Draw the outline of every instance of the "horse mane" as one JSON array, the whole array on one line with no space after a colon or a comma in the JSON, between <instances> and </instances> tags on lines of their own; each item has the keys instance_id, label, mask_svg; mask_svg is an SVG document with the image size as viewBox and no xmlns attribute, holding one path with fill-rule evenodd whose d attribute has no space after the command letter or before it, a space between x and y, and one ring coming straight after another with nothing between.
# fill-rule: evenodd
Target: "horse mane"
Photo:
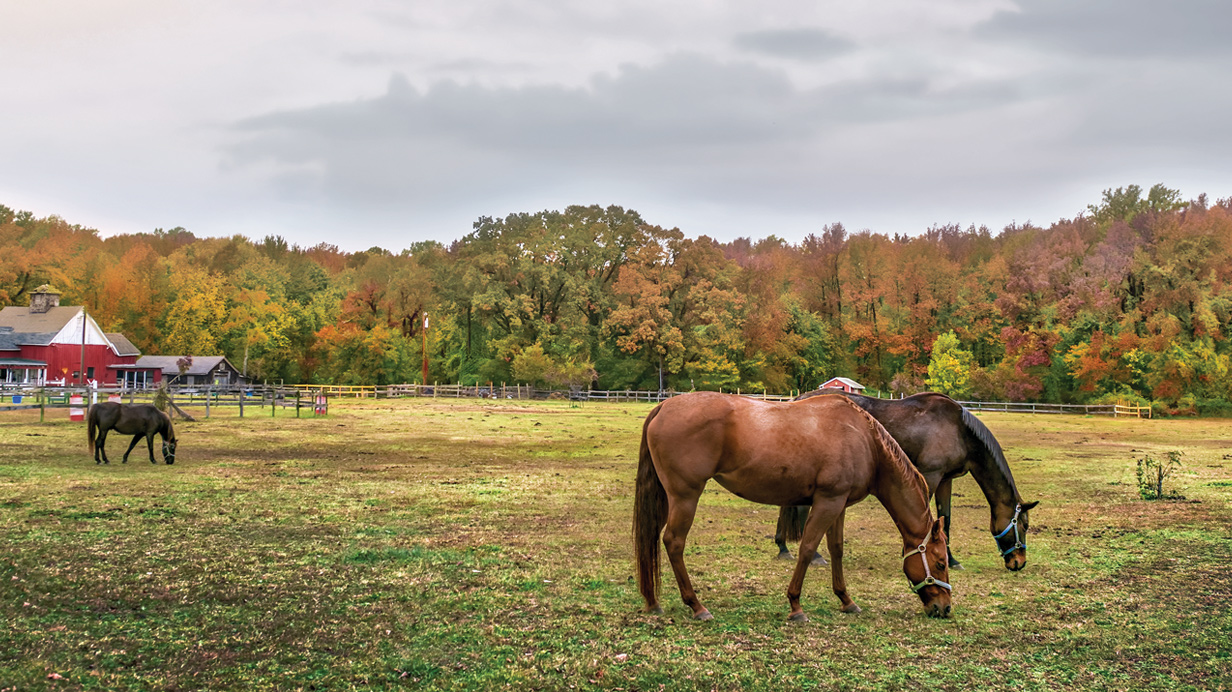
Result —
<instances>
[{"instance_id":1,"label":"horse mane","mask_svg":"<svg viewBox=\"0 0 1232 692\"><path fill-rule=\"evenodd\" d=\"M913 479L915 488L920 494L921 501L927 512L928 502L927 483L923 476L910 460L897 442L874 416L846 396L837 397L860 413L864 418L886 456L897 469L903 477Z\"/></svg>"},{"instance_id":2,"label":"horse mane","mask_svg":"<svg viewBox=\"0 0 1232 692\"><path fill-rule=\"evenodd\" d=\"M984 447L989 457L993 459L996 468L1003 476L1008 483L1016 500L1020 499L1013 477L998 441L987 427L973 414L965 407L960 406L963 423L969 432L973 434Z\"/></svg>"},{"instance_id":3,"label":"horse mane","mask_svg":"<svg viewBox=\"0 0 1232 692\"><path fill-rule=\"evenodd\" d=\"M169 413L159 410L159 412L164 420L164 425L161 427L165 428L166 440L177 440L175 433L172 419Z\"/></svg>"}]
</instances>

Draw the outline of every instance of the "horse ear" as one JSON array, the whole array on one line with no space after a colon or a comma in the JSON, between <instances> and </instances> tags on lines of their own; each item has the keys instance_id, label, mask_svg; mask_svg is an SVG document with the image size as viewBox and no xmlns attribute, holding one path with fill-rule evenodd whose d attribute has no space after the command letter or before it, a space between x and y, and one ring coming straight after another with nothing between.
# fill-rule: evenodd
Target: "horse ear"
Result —
<instances>
[{"instance_id":1,"label":"horse ear","mask_svg":"<svg viewBox=\"0 0 1232 692\"><path fill-rule=\"evenodd\" d=\"M1032 502L1022 503L1021 507L1023 511L1027 511L1036 507L1039 503L1037 500Z\"/></svg>"},{"instance_id":2,"label":"horse ear","mask_svg":"<svg viewBox=\"0 0 1232 692\"><path fill-rule=\"evenodd\" d=\"M931 531L931 536L932 540L939 540L943 533L943 522L941 518L934 519L934 522Z\"/></svg>"}]
</instances>

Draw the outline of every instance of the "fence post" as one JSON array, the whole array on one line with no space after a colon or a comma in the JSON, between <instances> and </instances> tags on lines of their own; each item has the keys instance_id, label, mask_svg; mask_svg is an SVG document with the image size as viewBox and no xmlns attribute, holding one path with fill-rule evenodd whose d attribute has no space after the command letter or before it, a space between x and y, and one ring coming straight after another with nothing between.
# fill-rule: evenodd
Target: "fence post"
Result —
<instances>
[{"instance_id":1,"label":"fence post","mask_svg":"<svg viewBox=\"0 0 1232 692\"><path fill-rule=\"evenodd\" d=\"M209 419L210 418L211 410L212 387L207 389L205 401L206 413L206 418Z\"/></svg>"},{"instance_id":2,"label":"fence post","mask_svg":"<svg viewBox=\"0 0 1232 692\"><path fill-rule=\"evenodd\" d=\"M243 418L244 416L244 389L242 385L238 391L239 409L240 417Z\"/></svg>"},{"instance_id":3,"label":"fence post","mask_svg":"<svg viewBox=\"0 0 1232 692\"><path fill-rule=\"evenodd\" d=\"M296 388L296 404L295 408L296 414L296 419L300 418L300 408L301 390L298 388Z\"/></svg>"},{"instance_id":4,"label":"fence post","mask_svg":"<svg viewBox=\"0 0 1232 692\"><path fill-rule=\"evenodd\" d=\"M276 404L276 390L272 387L268 390L270 393L270 404L271 418L275 418Z\"/></svg>"},{"instance_id":5,"label":"fence post","mask_svg":"<svg viewBox=\"0 0 1232 692\"><path fill-rule=\"evenodd\" d=\"M46 422L45 421L46 393L45 387L40 387L39 399L40 405L40 423Z\"/></svg>"}]
</instances>

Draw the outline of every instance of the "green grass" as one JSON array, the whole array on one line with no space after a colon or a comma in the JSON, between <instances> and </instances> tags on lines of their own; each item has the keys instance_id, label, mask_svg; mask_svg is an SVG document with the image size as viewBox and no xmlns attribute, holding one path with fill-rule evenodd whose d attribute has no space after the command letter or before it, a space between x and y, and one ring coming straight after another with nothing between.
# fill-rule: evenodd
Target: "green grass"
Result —
<instances>
[{"instance_id":1,"label":"green grass","mask_svg":"<svg viewBox=\"0 0 1232 692\"><path fill-rule=\"evenodd\" d=\"M478 689L768 690L1229 690L1232 661L1232 430L1218 420L1147 421L995 414L981 416L1002 442L1025 499L1042 501L1031 517L1029 565L1022 573L1006 572L993 546L984 498L969 476L955 482L953 548L967 569L953 573L955 618L944 621L925 619L900 570L899 538L884 510L872 499L848 511L846 563L849 587L864 613L839 614L825 567L811 570L803 599L812 621L788 625L785 591L793 564L772 561L775 508L750 504L712 485L703 498L686 555L699 595L717 619L693 622L665 569L664 616L645 615L632 576L630 533L631 494L641 422L650 406L429 400L334 402L329 418L245 417L217 409L210 420L180 424L178 463L96 466L85 453L84 425L14 413L0 417L0 660L0 690L462 690ZM1136 497L1134 459L1173 448L1186 453L1174 483L1184 502L1145 502Z\"/></svg>"}]
</instances>

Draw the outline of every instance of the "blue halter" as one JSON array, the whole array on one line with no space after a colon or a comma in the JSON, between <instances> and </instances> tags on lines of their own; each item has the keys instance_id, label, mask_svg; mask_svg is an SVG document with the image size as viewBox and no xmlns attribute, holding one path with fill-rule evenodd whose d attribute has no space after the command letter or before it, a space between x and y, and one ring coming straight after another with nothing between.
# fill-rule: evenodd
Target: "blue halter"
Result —
<instances>
[{"instance_id":1,"label":"blue halter","mask_svg":"<svg viewBox=\"0 0 1232 692\"><path fill-rule=\"evenodd\" d=\"M1013 517L1007 526L1002 532L994 534L994 538L1003 557L1013 552L1019 548L1026 550L1025 536L1020 535L1018 520L1022 510L1021 505L1016 505L1015 511ZM1012 541L1011 545L1009 533L1013 530Z\"/></svg>"}]
</instances>

